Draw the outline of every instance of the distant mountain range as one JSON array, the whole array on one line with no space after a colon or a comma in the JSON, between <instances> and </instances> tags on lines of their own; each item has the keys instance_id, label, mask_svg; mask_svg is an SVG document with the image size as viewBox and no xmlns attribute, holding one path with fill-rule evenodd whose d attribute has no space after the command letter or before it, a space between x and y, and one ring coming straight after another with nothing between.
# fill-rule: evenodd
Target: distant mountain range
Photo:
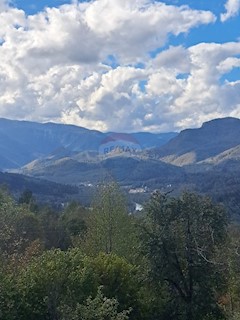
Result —
<instances>
[{"instance_id":1,"label":"distant mountain range","mask_svg":"<svg viewBox=\"0 0 240 320\"><path fill-rule=\"evenodd\" d=\"M85 128L69 125L50 123L43 124L34 122L9 120L7 119L0 119L0 170L19 168L34 160L43 158L54 154L58 158L78 153L85 152L97 154L102 143L107 136L115 136L117 140L118 133L104 133L94 130L89 130ZM146 149L162 145L178 134L173 132L160 134L143 133L134 133L130 135L142 149Z\"/></svg>"},{"instance_id":2,"label":"distant mountain range","mask_svg":"<svg viewBox=\"0 0 240 320\"><path fill-rule=\"evenodd\" d=\"M133 189L142 188L149 194L156 189L177 192L184 189L188 189L210 194L218 201L226 203L235 213L240 211L240 120L235 118L224 118L210 121L203 124L201 128L184 130L178 134L174 133L155 134L147 133L135 133L131 134L115 133L103 133L74 126L49 123L43 124L21 121L15 121L0 119L0 168L27 176L29 180L33 177L57 183L73 185L82 188L93 188L100 182L110 179L116 179L126 191L137 197L139 204L144 197L135 194ZM17 175L10 178L15 180Z\"/></svg>"},{"instance_id":3,"label":"distant mountain range","mask_svg":"<svg viewBox=\"0 0 240 320\"><path fill-rule=\"evenodd\" d=\"M240 155L240 120L235 118L224 118L210 121L203 124L201 128L184 130L178 134L173 133L159 134L138 133L129 135L114 133L105 134L98 132L72 126L67 126L48 124L44 125L32 124L43 137L43 141L52 138L45 147L38 146L41 156L33 161L28 163L16 172L57 182L77 185L83 183L96 183L103 180L109 175L123 184L128 185L136 181L146 183L150 180L159 179L163 182L179 179L189 173L211 170L238 170ZM35 155L35 145L28 142L32 159ZM101 145L108 150L106 154L99 154L98 150ZM53 140L56 150L44 156L53 146ZM121 152L128 148L129 152ZM33 137L36 133L31 136L31 142ZM136 152L130 151L135 148ZM141 148L137 149L140 144Z\"/></svg>"}]
</instances>

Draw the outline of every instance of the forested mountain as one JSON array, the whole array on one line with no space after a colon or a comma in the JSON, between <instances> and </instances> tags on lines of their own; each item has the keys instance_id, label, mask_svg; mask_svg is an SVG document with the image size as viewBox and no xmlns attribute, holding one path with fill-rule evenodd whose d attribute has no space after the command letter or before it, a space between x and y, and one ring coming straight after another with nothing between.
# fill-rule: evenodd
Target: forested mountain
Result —
<instances>
[{"instance_id":1,"label":"forested mountain","mask_svg":"<svg viewBox=\"0 0 240 320\"><path fill-rule=\"evenodd\" d=\"M111 133L109 138L102 140L108 150L114 150L105 154L99 154L97 150L91 151L69 151L69 148L59 148L46 156L35 160L22 167L18 172L28 175L63 183L73 184L90 183L96 183L109 176L123 184L130 185L135 182L139 184L146 183L152 185L153 180L159 181L163 184L177 184L179 180L184 184L188 184L189 176L196 173L209 171L224 172L234 172L239 170L240 150L240 120L233 118L226 118L213 120L203 124L201 128L184 130L178 135L160 147L134 152L117 152L114 145L116 134L119 141L119 146L124 140L130 139L127 135L123 135ZM130 143L141 140L144 146L151 145L154 139L162 140L157 136L140 133L138 134L132 134Z\"/></svg>"},{"instance_id":2,"label":"forested mountain","mask_svg":"<svg viewBox=\"0 0 240 320\"><path fill-rule=\"evenodd\" d=\"M81 161L68 157L56 160L46 159L35 161L22 168L21 173L28 175L61 183L66 183L74 185L78 185L84 183L90 183L95 184L110 178L115 180L124 185L141 185L157 178L166 184L177 180L178 178L183 179L183 170L172 165L159 161L137 158L139 157L127 157L117 156L115 157L111 157L97 161Z\"/></svg>"},{"instance_id":3,"label":"forested mountain","mask_svg":"<svg viewBox=\"0 0 240 320\"><path fill-rule=\"evenodd\" d=\"M84 188L56 183L49 181L32 177L25 176L20 174L6 173L0 172L0 187L9 191L14 195L15 199L17 199L27 190L31 192L39 203L49 204L49 205L58 207L62 204L77 199L85 205L89 205L91 201L89 198L91 195L90 191L86 188Z\"/></svg>"},{"instance_id":4,"label":"forested mountain","mask_svg":"<svg viewBox=\"0 0 240 320\"><path fill-rule=\"evenodd\" d=\"M107 136L102 133L72 126L68 126L52 124L40 124L26 123L27 127L34 127L38 128L38 139L43 138L39 144L37 139L35 144L33 140L36 133L32 135L30 141L25 136L23 139L29 146L33 143L33 146L27 154L28 157L35 157L34 161L26 164L20 172L31 175L42 177L47 179L70 183L73 176L72 183L86 182L84 177L88 171L89 180L94 181L90 171L99 170L99 175L105 175L100 168L108 170L108 166L112 161L118 169L124 176L125 166L126 158L138 159L136 166L144 165L149 171L151 166L156 163L152 161L160 161L159 166L159 174L163 176L162 167L164 162L173 165L177 167L191 165L191 169L196 171L210 169L208 167L220 165L220 170L228 162L231 167L236 165L234 163L239 160L240 135L240 120L235 118L225 118L223 119L217 119L204 123L201 128L184 130L174 137L173 133L156 135L147 133L138 133L127 135L111 133ZM139 147L137 153L131 152L115 152L117 148L123 148L131 150L131 145ZM16 158L19 153L22 162L21 154L26 148L21 149L13 148L7 147L16 153ZM103 155L98 152L101 146L105 146L108 153ZM7 136L13 140L13 133ZM125 141L129 143L129 147L124 146ZM20 126L21 122L17 122L16 127ZM139 180L144 180L144 177L139 176ZM106 162L106 158L113 159ZM16 133L15 132L15 136L22 136ZM168 174L165 166L164 171ZM38 149L39 154L35 151Z\"/></svg>"},{"instance_id":5,"label":"forested mountain","mask_svg":"<svg viewBox=\"0 0 240 320\"><path fill-rule=\"evenodd\" d=\"M177 136L163 146L149 151L148 154L150 156L178 166L181 166L198 163L202 161L209 162L207 159L220 156L223 152L226 156L228 153L228 158L234 157L233 148L239 148L240 142L240 119L232 118L224 118L222 119L217 119L204 123L201 128L195 129L188 129L184 130Z\"/></svg>"},{"instance_id":6,"label":"forested mountain","mask_svg":"<svg viewBox=\"0 0 240 320\"><path fill-rule=\"evenodd\" d=\"M104 133L94 130L89 130L78 126L50 123L40 123L24 121L19 121L4 119L0 119L0 169L18 168L36 159L48 156L50 154L54 153L60 157L62 156L62 151L63 149L66 155L70 155L73 153L87 151L93 151L98 152L100 145L105 138L112 135L112 133ZM149 148L159 146L163 144L176 135L176 133L157 134L145 133L134 133L134 137L141 148Z\"/></svg>"},{"instance_id":7,"label":"forested mountain","mask_svg":"<svg viewBox=\"0 0 240 320\"><path fill-rule=\"evenodd\" d=\"M211 194L216 200L226 203L236 215L240 201L238 196L240 189L239 173L240 169L240 120L235 118L225 118L223 119L216 119L203 124L201 128L184 130L178 135L174 137L175 134L162 134L157 135L145 133L125 134L112 133L106 134L72 126L59 125L50 123L46 124L40 124L28 122L1 120L2 143L0 148L7 150L6 153L1 152L1 157L9 156L4 161L10 163L8 159L18 159L19 163L31 158L36 158L13 172L28 176L42 179L62 184L77 186L83 189L87 199L93 191L94 187L103 181L116 180L127 192L135 188L146 188L137 197L140 203L146 199L146 194L150 195L153 190L158 189L165 191L170 189L177 193L184 189L194 190L203 193ZM161 145L164 140L170 140L158 148L148 148L156 144ZM107 154L101 153L98 148L107 149ZM140 140L143 147L138 149ZM7 138L3 139L3 131ZM17 165L12 162L12 167Z\"/></svg>"}]
</instances>

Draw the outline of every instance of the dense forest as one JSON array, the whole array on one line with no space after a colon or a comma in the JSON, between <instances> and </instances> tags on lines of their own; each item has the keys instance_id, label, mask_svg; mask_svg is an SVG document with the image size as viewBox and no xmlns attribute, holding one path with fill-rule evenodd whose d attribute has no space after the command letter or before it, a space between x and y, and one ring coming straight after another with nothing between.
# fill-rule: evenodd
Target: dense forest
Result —
<instances>
[{"instance_id":1,"label":"dense forest","mask_svg":"<svg viewBox=\"0 0 240 320\"><path fill-rule=\"evenodd\" d=\"M16 200L3 188L0 194L0 320L119 320L191 320L240 319L240 227L236 224L230 224L229 216L223 206L213 202L209 197L199 195L195 193L185 192L178 196L155 191L141 213L130 214L124 197L115 183L101 185L89 209L76 202L72 202L59 211L37 204L31 191L26 191Z\"/></svg>"}]
</instances>

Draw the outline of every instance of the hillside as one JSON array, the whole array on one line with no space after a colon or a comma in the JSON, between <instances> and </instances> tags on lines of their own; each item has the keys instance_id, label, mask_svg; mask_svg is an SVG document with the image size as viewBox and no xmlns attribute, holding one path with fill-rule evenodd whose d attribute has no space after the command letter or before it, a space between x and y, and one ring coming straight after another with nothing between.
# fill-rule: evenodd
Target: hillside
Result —
<instances>
[{"instance_id":1,"label":"hillside","mask_svg":"<svg viewBox=\"0 0 240 320\"><path fill-rule=\"evenodd\" d=\"M48 137L53 137L47 146L34 146L31 150L38 149L44 152L49 151L53 146L53 140L57 147L45 155L43 154L20 168L12 170L12 172L19 173L27 176L62 184L66 184L79 187L89 200L96 186L103 181L116 180L127 192L134 190L130 196L133 202L142 203L156 188L164 192L171 190L176 194L185 189L197 191L201 193L207 193L213 196L215 200L223 202L233 210L235 215L238 215L240 184L238 177L240 176L240 120L234 118L216 119L203 124L201 128L184 130L177 136L170 138L171 134L155 135L145 133L127 134L110 133L106 135L98 132L92 132L83 128L50 124L37 124L27 123L27 127L40 127L39 139L43 132ZM13 144L16 148L11 149L11 145L7 146L12 153L13 158L19 156L21 160L21 152L25 149ZM157 141L160 145L164 139L170 140L161 147L149 149L147 147ZM100 152L95 141L102 139L100 143L102 150L109 150L106 154ZM76 137L80 137L83 132L85 139L77 144ZM139 139L146 150L137 149ZM87 146L87 137L94 140ZM49 126L54 130L43 131ZM125 151L136 148L137 152ZM144 185L144 193L140 190ZM69 135L65 137L67 131ZM13 135L8 138L13 139ZM17 122L16 126L21 125Z\"/></svg>"},{"instance_id":2,"label":"hillside","mask_svg":"<svg viewBox=\"0 0 240 320\"><path fill-rule=\"evenodd\" d=\"M58 207L62 203L71 200L69 199L79 198L80 191L81 191L78 187L74 186L60 184L45 180L39 179L32 177L28 177L23 175L10 173L4 173L0 172L0 188L6 188L17 198L26 190L31 190L33 194L36 198L38 202L47 203L51 204L51 206L57 205Z\"/></svg>"},{"instance_id":3,"label":"hillside","mask_svg":"<svg viewBox=\"0 0 240 320\"><path fill-rule=\"evenodd\" d=\"M69 156L73 153L77 153L86 151L91 152L98 152L101 145L105 138L112 135L113 133L103 133L95 130L89 130L78 126L50 123L41 123L0 119L0 170L19 168L36 159L43 158L54 152L55 156L62 157L63 149L65 155ZM135 138L141 149L150 148L160 146L176 135L176 133L150 134L152 133L136 133L129 135ZM120 134L114 133L117 137Z\"/></svg>"},{"instance_id":4,"label":"hillside","mask_svg":"<svg viewBox=\"0 0 240 320\"><path fill-rule=\"evenodd\" d=\"M116 156L96 161L79 161L73 158L66 157L59 159L50 159L37 160L22 168L21 173L52 181L71 184L75 185L91 183L96 184L106 179L111 178L118 181L121 185L140 185L143 183L147 183L157 179L163 184L167 184L171 181L175 181L183 178L183 172L181 169L169 164L165 164L164 162L146 159L141 159L137 157L129 157Z\"/></svg>"},{"instance_id":5,"label":"hillside","mask_svg":"<svg viewBox=\"0 0 240 320\"><path fill-rule=\"evenodd\" d=\"M165 162L178 166L182 166L202 162L207 159L219 156L222 153L230 149L237 147L240 143L240 120L235 118L224 118L222 119L217 119L204 123L201 128L184 130L177 136L161 147L151 150L147 153L149 157L160 159Z\"/></svg>"},{"instance_id":6,"label":"hillside","mask_svg":"<svg viewBox=\"0 0 240 320\"><path fill-rule=\"evenodd\" d=\"M135 154L128 152L117 152L114 150L104 155L99 154L98 151L70 151L63 147L57 149L49 155L33 161L16 171L23 174L40 178L56 182L77 185L90 183L95 184L105 179L110 176L115 179L123 185L140 185L145 184L152 187L160 187L171 184L176 188L192 185L192 174L211 171L220 172L238 172L240 167L239 165L240 128L240 120L233 118L227 118L223 119L216 119L203 124L201 128L184 130L178 135L159 148L154 148L143 151L139 151ZM120 141L127 140L136 145L136 136L131 135L131 137L125 134L117 134L111 133L110 136L102 140L105 147L109 147L109 142L114 144L116 135ZM142 142L149 134L139 134L137 136L141 136ZM151 135L149 140L153 139L154 135Z\"/></svg>"}]
</instances>

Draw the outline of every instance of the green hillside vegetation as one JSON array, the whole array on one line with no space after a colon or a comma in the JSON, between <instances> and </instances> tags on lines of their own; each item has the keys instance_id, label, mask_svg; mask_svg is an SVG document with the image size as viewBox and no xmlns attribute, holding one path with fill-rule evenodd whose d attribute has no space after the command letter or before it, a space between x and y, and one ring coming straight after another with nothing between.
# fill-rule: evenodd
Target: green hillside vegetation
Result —
<instances>
[{"instance_id":1,"label":"green hillside vegetation","mask_svg":"<svg viewBox=\"0 0 240 320\"><path fill-rule=\"evenodd\" d=\"M239 244L240 226L229 224L228 215L223 207L212 202L210 198L186 192L177 197L156 191L147 202L141 215L129 215L125 199L115 182L100 186L91 208L82 207L78 202L72 202L63 210L58 212L48 207L42 207L37 204L30 191L25 191L17 202L3 189L0 194L0 319L7 320L121 320L167 320L195 320L238 319L240 312L239 301L240 297Z\"/></svg>"}]
</instances>

